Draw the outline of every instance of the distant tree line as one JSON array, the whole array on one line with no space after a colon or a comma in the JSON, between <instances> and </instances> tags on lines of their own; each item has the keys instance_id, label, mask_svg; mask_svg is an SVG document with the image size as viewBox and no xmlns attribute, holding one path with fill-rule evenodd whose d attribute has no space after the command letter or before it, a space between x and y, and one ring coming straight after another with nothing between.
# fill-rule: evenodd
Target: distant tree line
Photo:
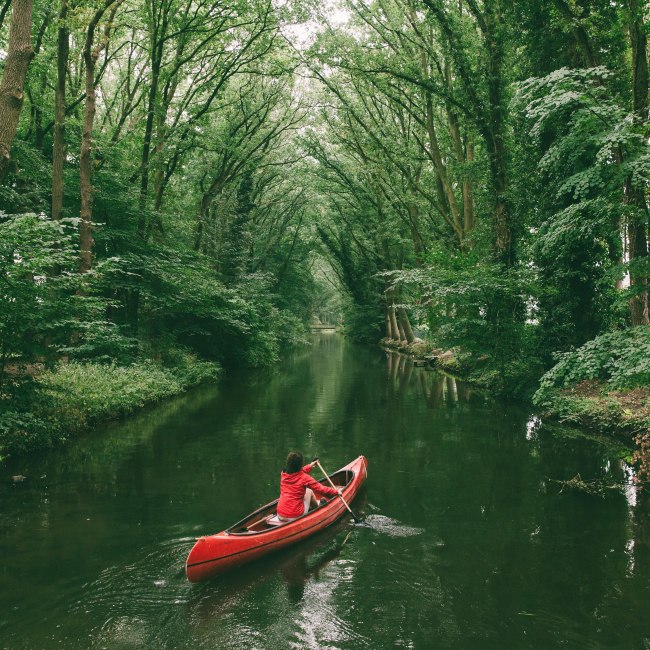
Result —
<instances>
[{"instance_id":1,"label":"distant tree line","mask_svg":"<svg viewBox=\"0 0 650 650\"><path fill-rule=\"evenodd\" d=\"M553 354L577 347L604 332L648 325L648 14L642 0L403 0L341 1L348 19L333 28L319 3L225 0L5 0L0 3L0 49L4 52L0 85L0 216L4 322L0 331L3 363L63 355L119 359L176 344L205 356L257 364L276 359L280 347L296 339L320 309L341 313L348 333L373 341L383 336L409 342L426 330L437 343L462 350L492 384L508 392L535 381L553 362ZM294 24L310 24L308 43L290 36Z\"/></svg>"},{"instance_id":2,"label":"distant tree line","mask_svg":"<svg viewBox=\"0 0 650 650\"><path fill-rule=\"evenodd\" d=\"M304 58L305 64L322 88L319 116L313 128L309 151L318 164L313 173L326 213L317 228L356 307L359 331L372 338L412 339L410 320L426 325L441 344L455 346L482 360L487 378L495 373L493 382L510 391L537 378L552 362L552 354L579 346L605 330L648 325L648 183L650 175L648 104L647 8L639 1L542 0L538 2L490 0L383 0L343 3L351 19L341 28L324 30Z\"/></svg>"}]
</instances>

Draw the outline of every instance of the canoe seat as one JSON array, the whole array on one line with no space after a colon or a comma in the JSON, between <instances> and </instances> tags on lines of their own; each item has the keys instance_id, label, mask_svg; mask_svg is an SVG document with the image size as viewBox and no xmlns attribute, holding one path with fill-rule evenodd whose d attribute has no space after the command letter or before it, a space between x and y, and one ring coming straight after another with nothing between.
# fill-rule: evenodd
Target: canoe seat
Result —
<instances>
[{"instance_id":1,"label":"canoe seat","mask_svg":"<svg viewBox=\"0 0 650 650\"><path fill-rule=\"evenodd\" d=\"M280 521L277 515L271 515L266 521L267 525L272 526L278 526L285 522Z\"/></svg>"}]
</instances>

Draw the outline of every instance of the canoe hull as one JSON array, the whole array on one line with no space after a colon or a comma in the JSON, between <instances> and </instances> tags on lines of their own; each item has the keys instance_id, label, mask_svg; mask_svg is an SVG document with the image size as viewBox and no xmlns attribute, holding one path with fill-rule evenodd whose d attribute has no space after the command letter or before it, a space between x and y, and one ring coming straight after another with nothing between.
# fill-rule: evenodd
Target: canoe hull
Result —
<instances>
[{"instance_id":1,"label":"canoe hull","mask_svg":"<svg viewBox=\"0 0 650 650\"><path fill-rule=\"evenodd\" d=\"M186 574L189 582L198 582L248 563L276 551L299 542L330 526L348 512L340 498L335 498L325 505L293 521L262 532L248 533L231 533L229 529L216 534L199 538L190 552L186 562ZM367 460L362 455L338 471L353 471L353 478L344 489L343 496L349 504L354 499L367 476ZM268 504L262 510L272 505Z\"/></svg>"}]
</instances>

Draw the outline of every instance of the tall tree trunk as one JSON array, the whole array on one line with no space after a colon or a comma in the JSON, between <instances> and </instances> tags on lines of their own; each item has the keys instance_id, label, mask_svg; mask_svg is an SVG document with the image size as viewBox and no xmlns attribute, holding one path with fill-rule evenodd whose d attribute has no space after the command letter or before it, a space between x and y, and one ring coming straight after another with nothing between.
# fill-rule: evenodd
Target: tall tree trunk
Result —
<instances>
[{"instance_id":1,"label":"tall tree trunk","mask_svg":"<svg viewBox=\"0 0 650 650\"><path fill-rule=\"evenodd\" d=\"M399 311L397 311L396 317L399 339L400 342L406 342L407 338L405 333L401 319L399 317Z\"/></svg>"},{"instance_id":2,"label":"tall tree trunk","mask_svg":"<svg viewBox=\"0 0 650 650\"><path fill-rule=\"evenodd\" d=\"M160 58L156 58L153 63L152 70L152 77L148 97L147 118L145 126L141 164L140 210L140 215L138 225L138 232L144 238L147 228L146 215L144 210L148 193L149 177L149 164L153 127L158 90L161 60ZM162 52L162 44L160 49Z\"/></svg>"},{"instance_id":3,"label":"tall tree trunk","mask_svg":"<svg viewBox=\"0 0 650 650\"><path fill-rule=\"evenodd\" d=\"M160 77L167 32L169 5L163 3L157 10L156 0L152 0L150 7L153 24L151 28L151 46L150 50L151 62L151 79L147 101L147 111L141 161L140 206L140 216L138 222L138 232L142 238L146 238L147 228L147 222L146 207L149 183L149 169L151 150L159 93ZM155 13L160 10L160 14Z\"/></svg>"},{"instance_id":4,"label":"tall tree trunk","mask_svg":"<svg viewBox=\"0 0 650 650\"><path fill-rule=\"evenodd\" d=\"M474 148L471 137L467 136L464 143L461 134L461 130L455 108L447 100L446 105L447 118L454 151L458 164L465 166L474 159ZM462 238L461 245L463 245L466 236L474 228L474 208L471 177L466 166L462 175L462 197L463 201L461 230ZM453 81L449 62L445 61L444 74L450 93L453 89Z\"/></svg>"},{"instance_id":5,"label":"tall tree trunk","mask_svg":"<svg viewBox=\"0 0 650 650\"><path fill-rule=\"evenodd\" d=\"M198 252L202 250L203 240L206 223L209 217L209 212L212 204L219 190L216 187L214 182L210 189L203 194L200 205L197 217L197 222L195 234L194 250Z\"/></svg>"},{"instance_id":6,"label":"tall tree trunk","mask_svg":"<svg viewBox=\"0 0 650 650\"><path fill-rule=\"evenodd\" d=\"M642 129L647 125L649 104L648 99L648 89L649 79L647 37L644 24L642 3L638 0L626 0L629 16L629 33L632 52L632 62L633 72L632 87L634 122ZM625 183L625 201L636 209L634 214L629 217L627 227L630 262L648 257L648 211L644 189L629 176ZM648 279L646 270L639 272L632 270L630 276L631 287L638 292L630 301L631 320L633 325L649 324L648 309Z\"/></svg>"},{"instance_id":7,"label":"tall tree trunk","mask_svg":"<svg viewBox=\"0 0 650 650\"><path fill-rule=\"evenodd\" d=\"M420 219L418 206L413 202L408 202L406 208L409 218L411 237L414 249L415 263L418 268L422 266L423 262L423 255L425 251L425 245L420 230Z\"/></svg>"},{"instance_id":8,"label":"tall tree trunk","mask_svg":"<svg viewBox=\"0 0 650 650\"><path fill-rule=\"evenodd\" d=\"M38 76L38 91L37 100L33 101L32 94L27 89L27 94L31 103L31 119L30 128L28 134L28 140L33 134L35 147L40 151L43 149L43 144L45 133L43 126L43 107L45 103L45 97L48 79L48 71L46 67L43 67ZM33 56L37 56L40 53L45 33L50 23L52 12L52 7L47 7L45 15L37 33L36 40L33 50Z\"/></svg>"},{"instance_id":9,"label":"tall tree trunk","mask_svg":"<svg viewBox=\"0 0 650 650\"><path fill-rule=\"evenodd\" d=\"M400 333L396 316L396 309L392 304L389 308L389 316L391 324L392 336L393 340L400 341Z\"/></svg>"},{"instance_id":10,"label":"tall tree trunk","mask_svg":"<svg viewBox=\"0 0 650 650\"><path fill-rule=\"evenodd\" d=\"M93 48L95 30L104 13L117 0L105 0L105 4L96 11L87 29L83 55L85 70L85 105L80 152L80 220L79 224L80 240L80 260L79 271L83 273L89 271L92 267L92 251L94 243L92 233L93 191L92 184L92 140L96 106L95 70L97 60L103 49L107 46L113 19L116 9L123 0L118 0L113 9L104 33L104 37L97 46Z\"/></svg>"},{"instance_id":11,"label":"tall tree trunk","mask_svg":"<svg viewBox=\"0 0 650 650\"><path fill-rule=\"evenodd\" d=\"M221 192L225 185L232 168L232 164L224 164L219 170L208 189L203 193L197 216L197 224L195 233L194 250L198 252L202 247L206 224L211 206L216 198Z\"/></svg>"},{"instance_id":12,"label":"tall tree trunk","mask_svg":"<svg viewBox=\"0 0 650 650\"><path fill-rule=\"evenodd\" d=\"M411 324L406 310L401 306L398 311L399 317L399 322L401 325L407 342L411 344L414 342L415 338Z\"/></svg>"},{"instance_id":13,"label":"tall tree trunk","mask_svg":"<svg viewBox=\"0 0 650 650\"><path fill-rule=\"evenodd\" d=\"M80 221L79 225L80 239L80 264L79 269L81 273L89 271L92 266L92 250L93 246L92 227L93 194L92 183L92 139L94 120L96 109L96 97L94 76L97 57L93 48L94 33L97 23L101 17L101 13L97 12L88 28L84 50L85 76L85 107L81 141L79 169L80 177Z\"/></svg>"},{"instance_id":14,"label":"tall tree trunk","mask_svg":"<svg viewBox=\"0 0 650 650\"><path fill-rule=\"evenodd\" d=\"M475 225L474 206L472 181L467 170L463 179L463 185L462 189L463 195L463 216L464 234L466 235L472 231ZM471 163L474 159L474 146L471 138L468 137L465 148L465 163Z\"/></svg>"},{"instance_id":15,"label":"tall tree trunk","mask_svg":"<svg viewBox=\"0 0 650 650\"><path fill-rule=\"evenodd\" d=\"M393 338L391 318L390 317L389 309L387 306L385 309L385 319L386 333L386 337L389 341Z\"/></svg>"},{"instance_id":16,"label":"tall tree trunk","mask_svg":"<svg viewBox=\"0 0 650 650\"><path fill-rule=\"evenodd\" d=\"M429 143L429 153L439 181L445 196L445 202L449 209L455 235L461 245L463 236L460 213L451 182L447 173L446 167L443 161L435 129L433 113L433 106L431 94L427 92L426 99L426 126Z\"/></svg>"},{"instance_id":17,"label":"tall tree trunk","mask_svg":"<svg viewBox=\"0 0 650 650\"><path fill-rule=\"evenodd\" d=\"M587 67L593 67L597 66L597 61L588 33L580 21L579 17L575 15L573 10L566 0L553 0L555 5L559 12L568 23L575 39L579 51L584 63Z\"/></svg>"},{"instance_id":18,"label":"tall tree trunk","mask_svg":"<svg viewBox=\"0 0 650 650\"><path fill-rule=\"evenodd\" d=\"M13 0L6 59L2 79L0 83L0 181L4 176L9 168L11 147L17 131L20 114L24 99L24 83L28 67L33 55L31 43L32 13L32 0Z\"/></svg>"},{"instance_id":19,"label":"tall tree trunk","mask_svg":"<svg viewBox=\"0 0 650 650\"><path fill-rule=\"evenodd\" d=\"M64 186L64 167L66 150L65 145L65 114L66 82L69 54L69 31L66 23L68 7L67 0L60 0L60 8L58 16L59 23L57 47L57 77L55 89L55 120L53 138L52 185L52 218L56 220L60 219L63 204Z\"/></svg>"},{"instance_id":20,"label":"tall tree trunk","mask_svg":"<svg viewBox=\"0 0 650 650\"><path fill-rule=\"evenodd\" d=\"M503 75L504 45L503 41L501 8L490 6L485 15L486 28L484 35L486 44L488 101L490 117L489 124L489 132L486 139L495 201L494 230L494 246L497 259L509 267L514 264L515 258L512 217L510 207L507 200L508 181L507 172L507 161L505 137L505 99L503 95Z\"/></svg>"},{"instance_id":21,"label":"tall tree trunk","mask_svg":"<svg viewBox=\"0 0 650 650\"><path fill-rule=\"evenodd\" d=\"M154 182L153 223L148 224L145 230L145 239L148 239L153 229L163 232L162 208L166 184L168 179L167 172L171 172L175 166L174 159L178 160L178 154L172 154L172 159L167 162L167 171L162 161L167 135L166 119L172 102L175 96L179 81L177 73L165 85L162 95L162 105L156 117L156 126L154 156L155 167ZM183 53L179 51L176 55L180 56Z\"/></svg>"}]
</instances>

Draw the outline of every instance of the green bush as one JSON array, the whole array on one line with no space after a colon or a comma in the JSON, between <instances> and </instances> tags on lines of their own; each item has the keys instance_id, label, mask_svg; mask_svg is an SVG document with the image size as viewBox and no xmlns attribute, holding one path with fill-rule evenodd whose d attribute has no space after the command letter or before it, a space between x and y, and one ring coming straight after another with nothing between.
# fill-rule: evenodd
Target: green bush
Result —
<instances>
[{"instance_id":1,"label":"green bush","mask_svg":"<svg viewBox=\"0 0 650 650\"><path fill-rule=\"evenodd\" d=\"M385 335L385 326L384 315L381 303L375 304L360 304L352 303L347 305L343 308L344 316L344 331L352 340L364 343L376 343L381 337Z\"/></svg>"},{"instance_id":2,"label":"green bush","mask_svg":"<svg viewBox=\"0 0 650 650\"><path fill-rule=\"evenodd\" d=\"M539 388L534 397L535 404L546 404L557 390L587 380L601 380L613 389L632 388L650 384L650 331L645 325L621 331L610 332L600 335L573 351L557 355L557 364L542 377Z\"/></svg>"},{"instance_id":3,"label":"green bush","mask_svg":"<svg viewBox=\"0 0 650 650\"><path fill-rule=\"evenodd\" d=\"M109 364L72 362L58 365L53 369L45 372L35 381L24 383L18 393L11 396L10 405L0 415L0 462L5 458L48 447L64 441L70 435L81 432L96 422L121 417L145 405L180 393L187 388L217 378L221 369L216 363L201 361L187 351L175 350L166 360L169 367L163 367L149 360L125 367Z\"/></svg>"},{"instance_id":4,"label":"green bush","mask_svg":"<svg viewBox=\"0 0 650 650\"><path fill-rule=\"evenodd\" d=\"M285 309L278 309L274 318L274 327L279 343L282 348L292 348L307 344L307 327L305 323L301 318L290 311Z\"/></svg>"},{"instance_id":5,"label":"green bush","mask_svg":"<svg viewBox=\"0 0 650 650\"><path fill-rule=\"evenodd\" d=\"M152 363L142 363L128 367L122 367L92 363L74 363L62 364L42 375L39 380L43 387L45 394L51 398L50 416L57 420L63 428L79 430L100 419L115 418L133 411L148 402L156 401L183 391L182 383L170 372L157 367Z\"/></svg>"},{"instance_id":6,"label":"green bush","mask_svg":"<svg viewBox=\"0 0 650 650\"><path fill-rule=\"evenodd\" d=\"M125 254L104 273L105 291L114 290L122 294L137 292L139 304L139 335L150 345L161 348L167 345L184 347L205 358L217 360L225 364L259 366L269 365L277 361L280 344L292 336L287 328L298 326L303 333L305 327L301 323L288 321L288 312L279 310L274 306L272 290L273 276L262 273L251 273L239 278L237 283L231 286L225 284L210 263L196 253L182 253L161 247L151 248L146 255Z\"/></svg>"},{"instance_id":7,"label":"green bush","mask_svg":"<svg viewBox=\"0 0 650 650\"><path fill-rule=\"evenodd\" d=\"M219 376L221 372L221 368L217 363L213 362L200 360L191 352L183 348L175 347L171 347L165 350L161 360L163 367L171 372L180 382L185 389L206 382L216 380Z\"/></svg>"},{"instance_id":8,"label":"green bush","mask_svg":"<svg viewBox=\"0 0 650 650\"><path fill-rule=\"evenodd\" d=\"M72 220L52 221L42 216L32 214L8 215L0 212L0 339L0 374L6 364L18 361L26 363L63 354L73 358L116 359L125 361L133 357L136 345L134 340L124 337L119 327L107 319L107 312L114 305L99 293L104 272L118 264L116 259L97 264L92 272L77 274L78 259L76 223Z\"/></svg>"},{"instance_id":9,"label":"green bush","mask_svg":"<svg viewBox=\"0 0 650 650\"><path fill-rule=\"evenodd\" d=\"M28 411L7 410L0 413L0 463L9 456L18 455L52 446L56 442L62 440L62 431L56 424Z\"/></svg>"}]
</instances>

